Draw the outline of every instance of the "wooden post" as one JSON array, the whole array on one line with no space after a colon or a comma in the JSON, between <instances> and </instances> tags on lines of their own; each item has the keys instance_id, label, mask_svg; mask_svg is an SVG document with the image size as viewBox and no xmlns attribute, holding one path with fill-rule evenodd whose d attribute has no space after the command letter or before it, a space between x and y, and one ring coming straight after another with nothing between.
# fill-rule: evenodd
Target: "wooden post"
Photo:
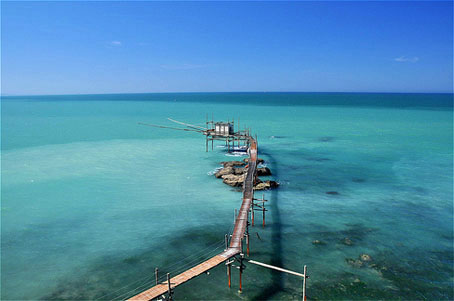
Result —
<instances>
[{"instance_id":1,"label":"wooden post","mask_svg":"<svg viewBox=\"0 0 454 301\"><path fill-rule=\"evenodd\" d=\"M249 237L249 233L247 233L246 236L247 250L247 255L249 258L250 243Z\"/></svg>"},{"instance_id":2,"label":"wooden post","mask_svg":"<svg viewBox=\"0 0 454 301\"><path fill-rule=\"evenodd\" d=\"M225 234L225 250L229 249L228 248L228 236L229 235Z\"/></svg>"},{"instance_id":3,"label":"wooden post","mask_svg":"<svg viewBox=\"0 0 454 301\"><path fill-rule=\"evenodd\" d=\"M304 276L303 281L302 296L302 300L305 301L306 301L306 278L308 278L307 275L307 267L308 266L304 265L303 274Z\"/></svg>"},{"instance_id":4,"label":"wooden post","mask_svg":"<svg viewBox=\"0 0 454 301\"><path fill-rule=\"evenodd\" d=\"M264 201L262 207L263 205L263 221L262 226L265 227L265 204Z\"/></svg>"},{"instance_id":5,"label":"wooden post","mask_svg":"<svg viewBox=\"0 0 454 301\"><path fill-rule=\"evenodd\" d=\"M158 285L158 268L155 268L155 275L156 285Z\"/></svg>"},{"instance_id":6,"label":"wooden post","mask_svg":"<svg viewBox=\"0 0 454 301\"><path fill-rule=\"evenodd\" d=\"M169 300L173 300L172 295L171 287L170 278L170 273L167 273L168 290L168 292Z\"/></svg>"},{"instance_id":7,"label":"wooden post","mask_svg":"<svg viewBox=\"0 0 454 301\"><path fill-rule=\"evenodd\" d=\"M240 259L239 276L239 293L242 293L242 278L243 262L243 256L245 255L241 254L240 255Z\"/></svg>"},{"instance_id":8,"label":"wooden post","mask_svg":"<svg viewBox=\"0 0 454 301\"><path fill-rule=\"evenodd\" d=\"M206 152L208 152L208 136L207 134L206 141Z\"/></svg>"},{"instance_id":9,"label":"wooden post","mask_svg":"<svg viewBox=\"0 0 454 301\"><path fill-rule=\"evenodd\" d=\"M227 266L228 282L228 287L231 288L231 264L228 264Z\"/></svg>"}]
</instances>

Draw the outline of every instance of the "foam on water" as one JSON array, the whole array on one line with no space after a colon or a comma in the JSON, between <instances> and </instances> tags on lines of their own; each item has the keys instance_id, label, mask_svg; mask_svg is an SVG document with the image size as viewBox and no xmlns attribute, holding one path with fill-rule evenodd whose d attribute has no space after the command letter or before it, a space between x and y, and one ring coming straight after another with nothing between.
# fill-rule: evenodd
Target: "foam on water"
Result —
<instances>
[{"instance_id":1,"label":"foam on water","mask_svg":"<svg viewBox=\"0 0 454 301\"><path fill-rule=\"evenodd\" d=\"M154 267L173 274L223 249L224 234L231 229L234 209L241 205L241 194L212 175L226 159L223 144L211 152L205 152L204 138L196 135L137 126L137 122L164 124L167 117L190 122L199 122L205 120L205 112L214 112L215 118L237 116L241 110L241 122L258 133L260 155L281 185L278 190L264 191L268 201L267 228L255 227L251 229L251 258L299 271L305 263L311 275L308 284L309 297L321 299L452 299L453 185L452 110L386 108L279 105L279 96L271 107L249 101L217 102L214 94L213 102L117 101L75 101L7 101L2 103L2 299L64 299L125 298L152 284ZM287 299L300 297L300 279L249 265L243 277L244 292L241 297L251 299ZM236 299L237 273L233 273L233 290L226 288L224 266L218 268L176 289L176 298L197 299ZM352 266L346 259L357 259L363 252L372 256L372 263L359 267ZM352 245L343 244L344 238L350 238ZM323 245L312 245L313 240L323 241Z\"/></svg>"}]
</instances>

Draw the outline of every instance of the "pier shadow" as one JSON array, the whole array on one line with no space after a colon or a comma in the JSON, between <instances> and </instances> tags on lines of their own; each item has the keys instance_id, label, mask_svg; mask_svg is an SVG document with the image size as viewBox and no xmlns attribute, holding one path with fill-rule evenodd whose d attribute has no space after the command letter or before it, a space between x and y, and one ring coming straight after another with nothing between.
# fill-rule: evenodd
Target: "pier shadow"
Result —
<instances>
[{"instance_id":1,"label":"pier shadow","mask_svg":"<svg viewBox=\"0 0 454 301\"><path fill-rule=\"evenodd\" d=\"M283 266L282 253L282 229L281 218L278 203L279 188L270 191L271 193L269 205L273 223L271 225L271 241L272 251L270 264L276 266L281 267ZM262 300L271 299L275 294L284 290L283 282L284 282L282 273L271 269L271 279L272 283L258 295L252 297L253 300ZM261 148L260 153L269 158L270 167L273 172L273 176L278 180L278 163L272 155Z\"/></svg>"}]
</instances>

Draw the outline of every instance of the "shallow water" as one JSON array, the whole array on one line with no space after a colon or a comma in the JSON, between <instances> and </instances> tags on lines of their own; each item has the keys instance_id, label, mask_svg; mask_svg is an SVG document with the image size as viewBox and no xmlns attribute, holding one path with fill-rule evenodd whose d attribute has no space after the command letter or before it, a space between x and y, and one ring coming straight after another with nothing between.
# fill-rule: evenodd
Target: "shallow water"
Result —
<instances>
[{"instance_id":1,"label":"shallow water","mask_svg":"<svg viewBox=\"0 0 454 301\"><path fill-rule=\"evenodd\" d=\"M173 126L166 117L203 125L208 112L218 121L240 117L240 125L250 127L258 136L260 155L281 184L280 189L264 192L269 201L266 228L252 227L251 258L298 271L306 264L311 277L308 282L308 296L312 299L453 299L453 118L452 103L446 103L446 95L418 95L415 107L411 106L412 95L403 95L401 104L398 95L355 95L354 101L342 94L323 95L324 105L314 106L312 102L321 96L303 94L300 101L285 94L266 95L260 103L262 94L237 94L181 95L154 95L147 100L133 95L105 96L18 98L2 98L2 252L1 299L123 299L146 288L154 281L154 268L159 266L161 275L167 272L174 274L222 250L224 235L232 226L234 209L241 205L241 194L210 175L222 161L242 158L228 157L221 146L205 153L205 140L199 134L150 128L136 124L142 122ZM213 271L177 288L175 295L179 299L298 299L301 294L301 280L248 264L244 275L243 294L237 294L237 273L233 272L233 288L228 290L224 266L216 267ZM356 260L361 253L368 253L373 260L358 267L348 264L347 259ZM344 238L350 238L352 245L343 244ZM313 240L323 241L323 245L312 245ZM376 99L387 99L381 107Z\"/></svg>"}]
</instances>

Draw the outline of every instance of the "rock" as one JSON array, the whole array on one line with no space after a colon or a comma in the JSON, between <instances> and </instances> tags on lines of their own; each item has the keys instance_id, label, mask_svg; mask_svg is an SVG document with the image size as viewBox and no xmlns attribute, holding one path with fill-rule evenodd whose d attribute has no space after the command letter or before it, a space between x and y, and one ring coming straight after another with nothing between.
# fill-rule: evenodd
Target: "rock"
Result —
<instances>
[{"instance_id":1,"label":"rock","mask_svg":"<svg viewBox=\"0 0 454 301\"><path fill-rule=\"evenodd\" d=\"M264 182L258 183L254 188L254 190L265 190L278 187L280 185L277 182L273 181L266 181Z\"/></svg>"},{"instance_id":2,"label":"rock","mask_svg":"<svg viewBox=\"0 0 454 301\"><path fill-rule=\"evenodd\" d=\"M247 168L243 167L236 167L234 168L233 168L235 176L236 175L241 175L247 172Z\"/></svg>"},{"instance_id":3,"label":"rock","mask_svg":"<svg viewBox=\"0 0 454 301\"><path fill-rule=\"evenodd\" d=\"M268 187L267 187L266 183L260 182L262 183L258 183L255 187L254 185L254 190L265 190L270 188Z\"/></svg>"},{"instance_id":4,"label":"rock","mask_svg":"<svg viewBox=\"0 0 454 301\"><path fill-rule=\"evenodd\" d=\"M224 161L219 163L225 167L223 168L227 167L242 166L246 165L245 164L245 163L241 161Z\"/></svg>"},{"instance_id":5,"label":"rock","mask_svg":"<svg viewBox=\"0 0 454 301\"><path fill-rule=\"evenodd\" d=\"M365 182L365 179L361 178L352 178L352 181L357 183L361 183Z\"/></svg>"},{"instance_id":6,"label":"rock","mask_svg":"<svg viewBox=\"0 0 454 301\"><path fill-rule=\"evenodd\" d=\"M237 187L242 186L243 183L245 179L245 175L237 175L230 174L222 176L223 182L224 183L233 187Z\"/></svg>"},{"instance_id":7,"label":"rock","mask_svg":"<svg viewBox=\"0 0 454 301\"><path fill-rule=\"evenodd\" d=\"M355 259L349 258L345 258L346 262L354 267L358 267L358 268L363 266L363 261Z\"/></svg>"},{"instance_id":8,"label":"rock","mask_svg":"<svg viewBox=\"0 0 454 301\"><path fill-rule=\"evenodd\" d=\"M326 194L333 195L339 195L339 192L335 191L329 191L327 192L326 193Z\"/></svg>"},{"instance_id":9,"label":"rock","mask_svg":"<svg viewBox=\"0 0 454 301\"><path fill-rule=\"evenodd\" d=\"M233 174L234 172L234 171L233 167L229 167L231 166L220 169L217 173L216 171L215 177L217 178L220 178L225 175Z\"/></svg>"},{"instance_id":10,"label":"rock","mask_svg":"<svg viewBox=\"0 0 454 301\"><path fill-rule=\"evenodd\" d=\"M257 158L257 164L261 164L264 163L264 160L260 158ZM244 163L248 164L249 160L249 158L245 158L244 160L243 158Z\"/></svg>"},{"instance_id":11,"label":"rock","mask_svg":"<svg viewBox=\"0 0 454 301\"><path fill-rule=\"evenodd\" d=\"M334 137L332 137L326 136L328 137L323 137L319 138L319 141L322 142L330 142L334 140Z\"/></svg>"},{"instance_id":12,"label":"rock","mask_svg":"<svg viewBox=\"0 0 454 301\"><path fill-rule=\"evenodd\" d=\"M260 176L270 176L271 174L271 172L269 168L267 167L260 167L262 168L257 168L257 175Z\"/></svg>"},{"instance_id":13,"label":"rock","mask_svg":"<svg viewBox=\"0 0 454 301\"><path fill-rule=\"evenodd\" d=\"M341 243L345 245L352 246L353 244L353 242L348 238L343 238L341 241Z\"/></svg>"},{"instance_id":14,"label":"rock","mask_svg":"<svg viewBox=\"0 0 454 301\"><path fill-rule=\"evenodd\" d=\"M364 262L368 262L372 260L371 256L367 254L361 254L359 258L360 258L360 260Z\"/></svg>"},{"instance_id":15,"label":"rock","mask_svg":"<svg viewBox=\"0 0 454 301\"><path fill-rule=\"evenodd\" d=\"M311 242L313 243L311 244L316 245L323 245L327 244L319 240L315 240Z\"/></svg>"}]
</instances>

